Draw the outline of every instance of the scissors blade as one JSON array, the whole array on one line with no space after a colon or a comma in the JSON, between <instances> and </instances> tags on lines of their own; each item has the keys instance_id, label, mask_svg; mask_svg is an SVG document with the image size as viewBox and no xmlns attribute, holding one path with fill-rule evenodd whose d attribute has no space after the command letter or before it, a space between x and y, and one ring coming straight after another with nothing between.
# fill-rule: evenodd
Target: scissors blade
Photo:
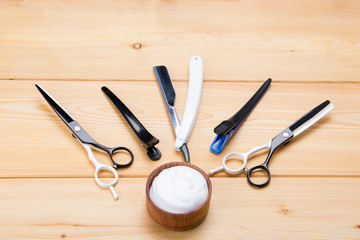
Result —
<instances>
[{"instance_id":1,"label":"scissors blade","mask_svg":"<svg viewBox=\"0 0 360 240\"><path fill-rule=\"evenodd\" d=\"M36 84L35 85L45 99L52 108L56 113L64 122L67 125L72 122L74 121L74 120L59 103L48 94L40 85Z\"/></svg>"},{"instance_id":2,"label":"scissors blade","mask_svg":"<svg viewBox=\"0 0 360 240\"><path fill-rule=\"evenodd\" d=\"M77 121L72 118L59 103L48 94L40 85L37 84L35 85L45 99L56 113L68 127L72 132L74 137L76 137L80 142L84 143L93 144L97 144L86 132L77 122Z\"/></svg>"},{"instance_id":3,"label":"scissors blade","mask_svg":"<svg viewBox=\"0 0 360 240\"><path fill-rule=\"evenodd\" d=\"M289 128L293 133L294 137L295 137L307 129L323 117L335 107L329 102L331 101L327 100L326 100L303 116L291 125Z\"/></svg>"}]
</instances>

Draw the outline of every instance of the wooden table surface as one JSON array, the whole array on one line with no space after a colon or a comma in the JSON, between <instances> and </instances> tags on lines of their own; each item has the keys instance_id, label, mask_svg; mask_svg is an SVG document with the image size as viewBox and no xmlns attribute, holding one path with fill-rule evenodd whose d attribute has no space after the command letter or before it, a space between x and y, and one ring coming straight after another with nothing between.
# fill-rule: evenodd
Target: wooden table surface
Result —
<instances>
[{"instance_id":1,"label":"wooden table surface","mask_svg":"<svg viewBox=\"0 0 360 240\"><path fill-rule=\"evenodd\" d=\"M272 1L262 0L234 1L209 0L197 1L130 1L114 0L48 1L44 0L18 1L3 0L0 4L0 239L360 239L360 2L356 0L317 0ZM328 98L335 107L329 114L275 154L270 165L273 176L270 185L263 189L255 189L249 186L244 175L230 177L223 172L211 177L213 192L209 214L201 225L191 230L180 232L166 230L153 222L146 211L145 200L145 183L150 172L159 165L172 161L183 161L182 155L174 150L174 134L152 68L156 65L166 65L174 82L177 95L176 106L180 119L183 113L188 86L188 63L191 55L201 55L204 63L204 80L202 98L196 123L188 144L192 162L207 172L219 166L225 154L235 151L243 152L266 142L305 113ZM126 146L133 150L135 157L134 163L130 168L118 170L119 181L115 188L120 196L119 201L114 201L109 190L98 187L93 178L94 168L83 149L35 88L34 83L40 83L87 131L93 138L107 146ZM268 77L274 79L270 89L222 153L216 156L208 149L215 136L213 128L241 108ZM158 146L164 156L158 161L150 161L130 127L101 91L104 84L121 98L153 135L160 139ZM261 163L266 156L265 151L249 161L248 167ZM109 160L102 154L96 154L102 163L110 164ZM231 165L236 167L241 164L232 160Z\"/></svg>"}]
</instances>

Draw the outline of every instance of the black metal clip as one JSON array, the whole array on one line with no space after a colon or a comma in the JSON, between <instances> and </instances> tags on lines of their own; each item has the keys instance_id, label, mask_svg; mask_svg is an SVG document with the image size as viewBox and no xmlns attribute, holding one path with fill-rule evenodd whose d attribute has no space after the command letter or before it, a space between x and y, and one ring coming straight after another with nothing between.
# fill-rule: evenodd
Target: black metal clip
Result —
<instances>
[{"instance_id":1,"label":"black metal clip","mask_svg":"<svg viewBox=\"0 0 360 240\"><path fill-rule=\"evenodd\" d=\"M118 109L124 117L129 124L140 140L142 144L142 146L146 149L147 153L147 154L151 160L156 160L160 159L162 155L159 149L154 146L159 143L159 139L156 138L147 131L147 130L140 122L135 116L118 97L107 88L107 87L104 86L100 89L105 93Z\"/></svg>"}]
</instances>

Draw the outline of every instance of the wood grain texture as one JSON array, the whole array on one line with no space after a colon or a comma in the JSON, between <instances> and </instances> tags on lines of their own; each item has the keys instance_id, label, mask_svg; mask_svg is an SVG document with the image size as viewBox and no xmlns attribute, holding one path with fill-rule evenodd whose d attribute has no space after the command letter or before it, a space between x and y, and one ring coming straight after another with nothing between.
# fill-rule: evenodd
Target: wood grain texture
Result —
<instances>
[{"instance_id":1,"label":"wood grain texture","mask_svg":"<svg viewBox=\"0 0 360 240\"><path fill-rule=\"evenodd\" d=\"M360 7L359 0L297 0L291 1L243 0L239 1L199 0L170 1L118 0L54 0L3 0L0 4L0 240L30 239L207 239L360 239ZM188 144L192 163L207 172L219 166L225 154L235 151L243 152L265 143L305 113L328 98L336 106L329 114L301 135L276 152L270 164L272 179L267 188L255 190L248 185L244 175L230 177L223 172L211 177L213 189L209 213L204 222L192 230L180 232L169 231L155 223L148 214L146 208L145 186L148 175L157 167L167 162L183 161L182 153L174 151L174 134L151 67L158 65L166 65L174 82L177 96L176 107L181 120L185 104L188 80L188 65L190 57L195 54L202 56L204 63L204 86L198 117ZM93 179L94 169L83 149L35 88L34 83L40 83L82 126L95 140L109 147L128 146L135 154L134 164L129 168L119 170L119 182L115 187L121 199L114 201L109 190L100 188ZM215 136L213 128L236 112L270 76L273 80L270 89L221 154L216 156L210 152L209 147ZM159 148L164 155L158 162L149 160L139 141L126 122L100 90L103 85L107 86L128 106L151 133L160 139ZM261 163L267 155L261 152L249 160L248 167ZM109 158L96 151L96 156L101 163L110 164ZM242 163L230 161L231 167L239 167Z\"/></svg>"},{"instance_id":2,"label":"wood grain texture","mask_svg":"<svg viewBox=\"0 0 360 240\"><path fill-rule=\"evenodd\" d=\"M149 82L100 82L6 81L0 81L0 123L2 137L0 141L0 153L3 159L0 163L0 177L92 177L94 173L93 167L85 151L71 135L68 129L53 111L34 86L35 83L40 83L82 126L95 140L107 146L125 146L134 151L135 159L132 167L119 170L120 177L147 177L154 168L164 163L174 161L183 161L182 154L174 150L174 135L156 80ZM192 163L208 171L219 166L222 158L228 153L234 151L248 151L255 146L264 144L289 125L315 106L327 99L331 100L335 107L326 117L277 152L271 162L270 167L273 175L360 176L360 166L358 162L360 155L360 106L354 103L360 102L360 84L301 84L273 83L267 93L222 153L217 155L211 153L209 147L215 136L212 129L223 120L231 116L248 100L261 84L257 83L215 83L205 82L197 121L188 144ZM161 141L158 145L164 156L158 161L150 161L139 141L126 122L101 91L103 85L108 86L135 114L149 131ZM187 88L187 83L176 82L175 86L177 94L176 105L180 119L184 108ZM249 167L259 163L266 157L265 152L249 160ZM96 155L103 163L110 164L109 158L100 153ZM227 176L224 172L214 176ZM232 166L240 166L235 162L231 162Z\"/></svg>"},{"instance_id":3,"label":"wood grain texture","mask_svg":"<svg viewBox=\"0 0 360 240\"><path fill-rule=\"evenodd\" d=\"M360 68L360 7L357 0L330 1L326 0L312 1L297 0L288 2L260 0L234 1L141 1L88 0L74 1L59 1L34 0L30 1L0 1L0 79L41 79L142 80L152 79L151 66L165 64L170 68L173 79L188 79L188 63L191 56L197 54L202 56L205 64L205 80L240 80L244 81L257 80L273 77L277 81L291 82L296 81L315 82L359 82Z\"/></svg>"},{"instance_id":4,"label":"wood grain texture","mask_svg":"<svg viewBox=\"0 0 360 240\"><path fill-rule=\"evenodd\" d=\"M0 238L9 240L36 239L189 239L312 239L358 239L360 232L359 224L360 206L359 198L360 194L360 178L343 178L339 179L325 178L274 178L272 183L266 188L256 191L241 180L232 178L212 178L213 192L210 209L207 217L203 223L192 230L182 232L170 231L153 222L146 210L145 201L145 178L120 179L116 189L120 196L118 201L113 200L108 190L98 188L92 179L0 179Z\"/></svg>"}]
</instances>

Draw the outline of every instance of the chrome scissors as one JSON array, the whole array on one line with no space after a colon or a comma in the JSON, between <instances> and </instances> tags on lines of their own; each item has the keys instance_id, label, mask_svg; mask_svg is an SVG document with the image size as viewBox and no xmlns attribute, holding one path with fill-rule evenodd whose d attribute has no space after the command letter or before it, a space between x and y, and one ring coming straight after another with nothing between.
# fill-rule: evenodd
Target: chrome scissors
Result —
<instances>
[{"instance_id":1,"label":"chrome scissors","mask_svg":"<svg viewBox=\"0 0 360 240\"><path fill-rule=\"evenodd\" d=\"M113 187L117 183L118 179L118 174L115 169L129 167L132 163L134 158L133 154L129 149L125 147L121 147L109 148L102 145L98 143L89 136L85 131L65 110L65 109L60 106L40 85L37 84L35 85L45 99L55 112L60 118L68 127L71 131L74 137L79 140L79 141L86 150L88 154L90 161L94 164L95 168L95 180L98 185L104 188L108 188L112 193L115 200L119 198ZM102 164L98 162L93 154L90 146L100 149L106 152L109 156L114 165L113 167L106 165ZM121 152L127 152L130 156L130 161L124 164L120 164L115 162L114 158L115 154ZM110 171L114 176L114 180L110 183L105 183L101 181L98 177L99 171Z\"/></svg>"},{"instance_id":2,"label":"chrome scissors","mask_svg":"<svg viewBox=\"0 0 360 240\"><path fill-rule=\"evenodd\" d=\"M247 173L247 179L250 184L256 187L264 187L270 182L271 176L268 166L269 162L275 151L277 149L284 144L292 139L297 136L311 126L332 110L334 106L327 100L316 107L310 111L280 133L270 141L265 144L261 146L255 147L248 152L244 153L233 152L228 154L223 158L223 162L221 167L210 171L210 175L214 174L222 170L224 170L229 174L233 175L238 174L245 170ZM264 163L257 166L255 166L248 170L245 167L247 163L248 158L256 152L268 148L269 152L267 157ZM243 160L243 166L238 169L232 169L227 166L226 163L232 156L236 156ZM259 171L263 172L267 177L264 182L260 183L254 182L254 178L253 173L257 172Z\"/></svg>"}]
</instances>

